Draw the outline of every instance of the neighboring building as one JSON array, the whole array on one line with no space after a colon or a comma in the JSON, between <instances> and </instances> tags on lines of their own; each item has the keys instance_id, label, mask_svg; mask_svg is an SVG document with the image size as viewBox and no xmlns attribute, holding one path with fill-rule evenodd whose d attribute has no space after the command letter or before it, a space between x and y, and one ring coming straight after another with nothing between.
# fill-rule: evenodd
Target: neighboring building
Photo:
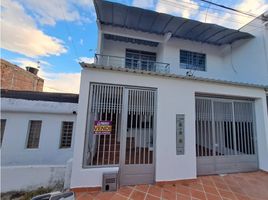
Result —
<instances>
[{"instance_id":1,"label":"neighboring building","mask_svg":"<svg viewBox=\"0 0 268 200\"><path fill-rule=\"evenodd\" d=\"M1 192L13 190L20 190L34 188L56 184L56 182L63 182L64 178L67 161L73 157L74 135L74 131L76 124L76 116L78 99L78 95L72 94L53 93L6 90L1 90L1 179L2 183Z\"/></svg>"},{"instance_id":2,"label":"neighboring building","mask_svg":"<svg viewBox=\"0 0 268 200\"><path fill-rule=\"evenodd\" d=\"M12 64L9 62L5 60L1 59L1 89L16 90L38 91L43 91L44 80L41 78L37 76L38 69L31 67L27 67L27 70L22 69L22 68Z\"/></svg>"},{"instance_id":3,"label":"neighboring building","mask_svg":"<svg viewBox=\"0 0 268 200\"><path fill-rule=\"evenodd\" d=\"M76 129L71 184L71 188L98 187L102 186L102 175L107 172L119 172L119 185L150 183L195 178L200 175L240 172L260 170L268 171L268 122L266 98L266 92L268 88L268 71L267 46L264 42L267 38L267 21L264 15L259 19L260 34L257 30L244 32L230 29L213 24L209 24L143 9L131 7L116 3L99 0L95 0L98 28L98 47L94 64L81 63L82 68L80 94L77 120L79 124ZM98 132L102 129L111 131Z\"/></svg>"}]
</instances>

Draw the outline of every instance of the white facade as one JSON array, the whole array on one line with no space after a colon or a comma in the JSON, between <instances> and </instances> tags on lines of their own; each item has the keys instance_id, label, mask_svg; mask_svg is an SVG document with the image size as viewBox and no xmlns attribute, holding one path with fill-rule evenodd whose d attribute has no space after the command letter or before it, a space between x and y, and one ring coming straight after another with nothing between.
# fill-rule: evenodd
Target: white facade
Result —
<instances>
[{"instance_id":1,"label":"white facade","mask_svg":"<svg viewBox=\"0 0 268 200\"><path fill-rule=\"evenodd\" d=\"M90 106L90 84L95 83L157 89L156 120L155 169L154 182L197 178L196 133L195 125L196 121L195 104L196 94L205 94L212 97L219 96L223 98L230 98L239 99L244 98L251 99L253 103L253 113L255 120L256 145L258 158L257 168L268 172L268 118L265 88L268 86L267 29L263 23L259 31L249 31L255 38L237 41L229 45L218 46L170 37L166 35L159 35L101 24L98 21L99 31L98 47L97 51L99 58L94 65L82 64L83 68L81 75L80 95L77 120L81 124L76 129L75 143L71 183L71 188L101 187L103 173L110 172L116 172L120 174L122 162L115 166L83 166L86 135L91 133L87 130ZM156 61L170 64L170 71L166 73L153 73L132 69L125 69L126 49L156 53ZM188 70L180 68L180 50L184 50L206 54L206 71L191 71L193 76L187 77ZM185 147L183 155L176 155L176 114L185 114ZM159 43L156 47L105 38L105 34L142 40Z\"/></svg>"},{"instance_id":2,"label":"white facade","mask_svg":"<svg viewBox=\"0 0 268 200\"><path fill-rule=\"evenodd\" d=\"M268 118L266 100L266 96L264 90L254 88L221 84L210 83L199 81L184 80L180 79L147 75L128 73L116 71L92 69L84 69L82 72L82 81L80 89L80 97L77 120L83 125L76 128L75 144L73 165L71 183L71 188L84 187L94 187L101 186L102 176L104 172L118 171L119 167L82 168L83 154L84 148L83 144L85 139L85 128L87 112L84 108L88 106L88 99L89 83L94 82L99 82L99 79L103 83L157 88L157 114L156 147L156 166L155 182L196 178L195 128L195 93L203 93L241 97L248 97L256 99L254 104L257 126L259 161L259 168L268 172ZM176 153L175 117L177 113L182 113L186 115L185 124L185 155L178 156Z\"/></svg>"},{"instance_id":3,"label":"white facade","mask_svg":"<svg viewBox=\"0 0 268 200\"><path fill-rule=\"evenodd\" d=\"M73 135L71 148L60 148L62 121L70 121L74 123L74 129L76 124L76 114L72 113L77 111L77 104L75 103L56 102L27 100L11 98L1 98L1 119L5 119L6 123L4 133L1 149L1 156L2 192L13 190L20 190L36 188L40 186L49 186L64 180L65 168L67 161L72 158L73 154L74 138L74 130L73 131ZM27 148L27 140L30 120L42 120L41 130L38 148L31 149Z\"/></svg>"}]
</instances>

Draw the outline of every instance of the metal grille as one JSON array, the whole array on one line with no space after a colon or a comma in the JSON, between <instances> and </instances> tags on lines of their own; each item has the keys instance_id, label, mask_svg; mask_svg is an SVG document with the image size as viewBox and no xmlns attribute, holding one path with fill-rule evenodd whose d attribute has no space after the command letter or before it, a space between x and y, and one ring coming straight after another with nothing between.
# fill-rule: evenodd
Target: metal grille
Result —
<instances>
[{"instance_id":1,"label":"metal grille","mask_svg":"<svg viewBox=\"0 0 268 200\"><path fill-rule=\"evenodd\" d=\"M125 65L127 68L136 69L140 69L150 71L156 71L152 68L155 68L156 54L157 53L141 51L126 49L126 56Z\"/></svg>"},{"instance_id":2,"label":"metal grille","mask_svg":"<svg viewBox=\"0 0 268 200\"><path fill-rule=\"evenodd\" d=\"M36 120L31 120L29 125L28 137L27 148L38 148L39 144L41 128L42 121Z\"/></svg>"},{"instance_id":3,"label":"metal grille","mask_svg":"<svg viewBox=\"0 0 268 200\"><path fill-rule=\"evenodd\" d=\"M253 125L253 117L252 102L227 101L223 101L206 99L202 99L196 98L196 142L197 146L196 150L196 154L198 157L207 156L221 156L228 155L251 154L255 154L254 136Z\"/></svg>"},{"instance_id":4,"label":"metal grille","mask_svg":"<svg viewBox=\"0 0 268 200\"><path fill-rule=\"evenodd\" d=\"M197 99L196 102L196 145L197 143L196 151L196 155L199 156L213 156L213 146L212 125L212 101L210 100L202 99Z\"/></svg>"},{"instance_id":5,"label":"metal grille","mask_svg":"<svg viewBox=\"0 0 268 200\"><path fill-rule=\"evenodd\" d=\"M1 119L1 146L2 144L3 138L6 124L6 119Z\"/></svg>"},{"instance_id":6,"label":"metal grille","mask_svg":"<svg viewBox=\"0 0 268 200\"><path fill-rule=\"evenodd\" d=\"M180 50L180 64L181 68L188 69L204 71L206 70L206 54L199 53L195 52L192 52L184 50Z\"/></svg>"},{"instance_id":7,"label":"metal grille","mask_svg":"<svg viewBox=\"0 0 268 200\"><path fill-rule=\"evenodd\" d=\"M123 86L106 85L98 84L90 84L90 95L88 127L87 126L86 142L85 149L84 164L88 166L97 165L119 165L120 143L120 123L122 109ZM112 122L112 129L111 134L105 135L98 134L94 134L94 125L95 121L101 121L103 120Z\"/></svg>"},{"instance_id":8,"label":"metal grille","mask_svg":"<svg viewBox=\"0 0 268 200\"><path fill-rule=\"evenodd\" d=\"M126 143L125 158L125 164L149 164L153 163L153 149L154 143L153 145L154 132L153 127L155 96L155 92L150 90L144 90L128 89L128 108L127 131Z\"/></svg>"},{"instance_id":9,"label":"metal grille","mask_svg":"<svg viewBox=\"0 0 268 200\"><path fill-rule=\"evenodd\" d=\"M73 122L69 122L65 121L66 122L62 122L61 137L60 149L61 148L70 148L71 146L72 140L73 126Z\"/></svg>"},{"instance_id":10,"label":"metal grille","mask_svg":"<svg viewBox=\"0 0 268 200\"><path fill-rule=\"evenodd\" d=\"M235 155L234 145L233 124L233 120L232 103L230 102L220 102L214 101L213 105L214 107L214 116L215 136L215 155L218 156L231 155Z\"/></svg>"},{"instance_id":11,"label":"metal grille","mask_svg":"<svg viewBox=\"0 0 268 200\"><path fill-rule=\"evenodd\" d=\"M236 138L237 138L236 143L236 148L237 154L255 154L255 150L253 124L253 116L249 113L253 112L251 103L243 102L235 102L234 105L235 126Z\"/></svg>"},{"instance_id":12,"label":"metal grille","mask_svg":"<svg viewBox=\"0 0 268 200\"><path fill-rule=\"evenodd\" d=\"M220 173L224 173L248 171L253 171L258 169L258 162L255 147L256 149L254 130L254 121L253 102L250 101L212 98L196 97L196 142L197 168L198 175L202 175Z\"/></svg>"}]
</instances>

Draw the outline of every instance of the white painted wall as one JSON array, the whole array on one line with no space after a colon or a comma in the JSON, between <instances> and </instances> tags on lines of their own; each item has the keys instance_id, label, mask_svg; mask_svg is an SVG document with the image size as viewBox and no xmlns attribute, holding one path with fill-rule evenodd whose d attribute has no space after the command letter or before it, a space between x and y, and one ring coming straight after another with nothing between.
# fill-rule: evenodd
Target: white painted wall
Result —
<instances>
[{"instance_id":1,"label":"white painted wall","mask_svg":"<svg viewBox=\"0 0 268 200\"><path fill-rule=\"evenodd\" d=\"M48 186L58 180L64 181L65 166L68 160L73 157L73 151L76 120L76 114L73 114L73 111L77 111L77 104L73 103L65 103L38 101L34 101L8 98L1 98L1 119L6 119L6 124L1 149L2 192L6 191L28 189L35 188L41 186ZM28 132L29 120L42 120L41 132L40 135L39 148L35 149L26 149ZM74 123L73 135L71 148L59 148L61 136L61 131L62 121L73 121Z\"/></svg>"},{"instance_id":2,"label":"white painted wall","mask_svg":"<svg viewBox=\"0 0 268 200\"><path fill-rule=\"evenodd\" d=\"M65 173L65 165L61 166L57 165L55 166L47 165L43 165L39 166L37 165L29 166L31 165L27 166L9 166L1 167L1 192L15 191L31 190L36 189L39 187L44 186L42 187L54 186L58 184L63 184Z\"/></svg>"},{"instance_id":3,"label":"white painted wall","mask_svg":"<svg viewBox=\"0 0 268 200\"><path fill-rule=\"evenodd\" d=\"M230 85L187 80L155 76L144 75L115 71L109 71L94 69L82 69L78 115L79 126L76 127L75 144L71 183L71 188L80 187L95 187L101 185L102 177L103 172L117 171L118 167L108 168L92 168L82 169L84 143L86 128L86 120L89 91L89 82L96 82L140 86L157 88L158 92L157 103L156 144L156 181L168 181L173 180L195 178L196 174L195 136L195 93L198 92L256 98L256 108L257 124L258 144L260 165L260 169L268 171L268 149L268 118L266 110L266 97L263 89L250 88ZM176 156L176 129L176 114L180 113L185 114L185 155Z\"/></svg>"},{"instance_id":4,"label":"white painted wall","mask_svg":"<svg viewBox=\"0 0 268 200\"><path fill-rule=\"evenodd\" d=\"M157 48L147 46L102 39L103 48L100 54L125 57L125 48L155 52L157 53L157 61L159 62L170 63L170 73L185 75L188 70L180 68L180 49L203 53L207 54L206 63L206 71L194 71L194 76L239 82L268 85L268 46L264 46L268 40L268 29L258 29L262 34L255 31L251 31L255 38L248 40L243 40L233 43L231 52L231 45L216 46L193 41L174 38L171 38L167 43L163 43L164 36L158 37L154 34L151 34L151 40L148 33L141 33L143 32L119 28L113 28L102 25L103 31L109 33L117 35L122 35L134 38L142 38L151 41L156 41L160 42Z\"/></svg>"}]
</instances>

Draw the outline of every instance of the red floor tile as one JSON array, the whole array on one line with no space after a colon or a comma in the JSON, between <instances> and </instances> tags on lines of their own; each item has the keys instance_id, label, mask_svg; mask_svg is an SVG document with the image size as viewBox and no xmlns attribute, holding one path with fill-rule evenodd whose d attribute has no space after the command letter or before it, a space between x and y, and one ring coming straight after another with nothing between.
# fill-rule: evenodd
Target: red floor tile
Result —
<instances>
[{"instance_id":1,"label":"red floor tile","mask_svg":"<svg viewBox=\"0 0 268 200\"><path fill-rule=\"evenodd\" d=\"M101 191L76 192L76 200L81 200L150 200L206 200L268 200L268 172L257 171L259 172L246 173L228 174L224 176L219 176L215 175L211 176L202 176L194 180L175 181L171 183L167 182L155 185L141 185L122 187L116 192L99 192Z\"/></svg>"}]
</instances>

